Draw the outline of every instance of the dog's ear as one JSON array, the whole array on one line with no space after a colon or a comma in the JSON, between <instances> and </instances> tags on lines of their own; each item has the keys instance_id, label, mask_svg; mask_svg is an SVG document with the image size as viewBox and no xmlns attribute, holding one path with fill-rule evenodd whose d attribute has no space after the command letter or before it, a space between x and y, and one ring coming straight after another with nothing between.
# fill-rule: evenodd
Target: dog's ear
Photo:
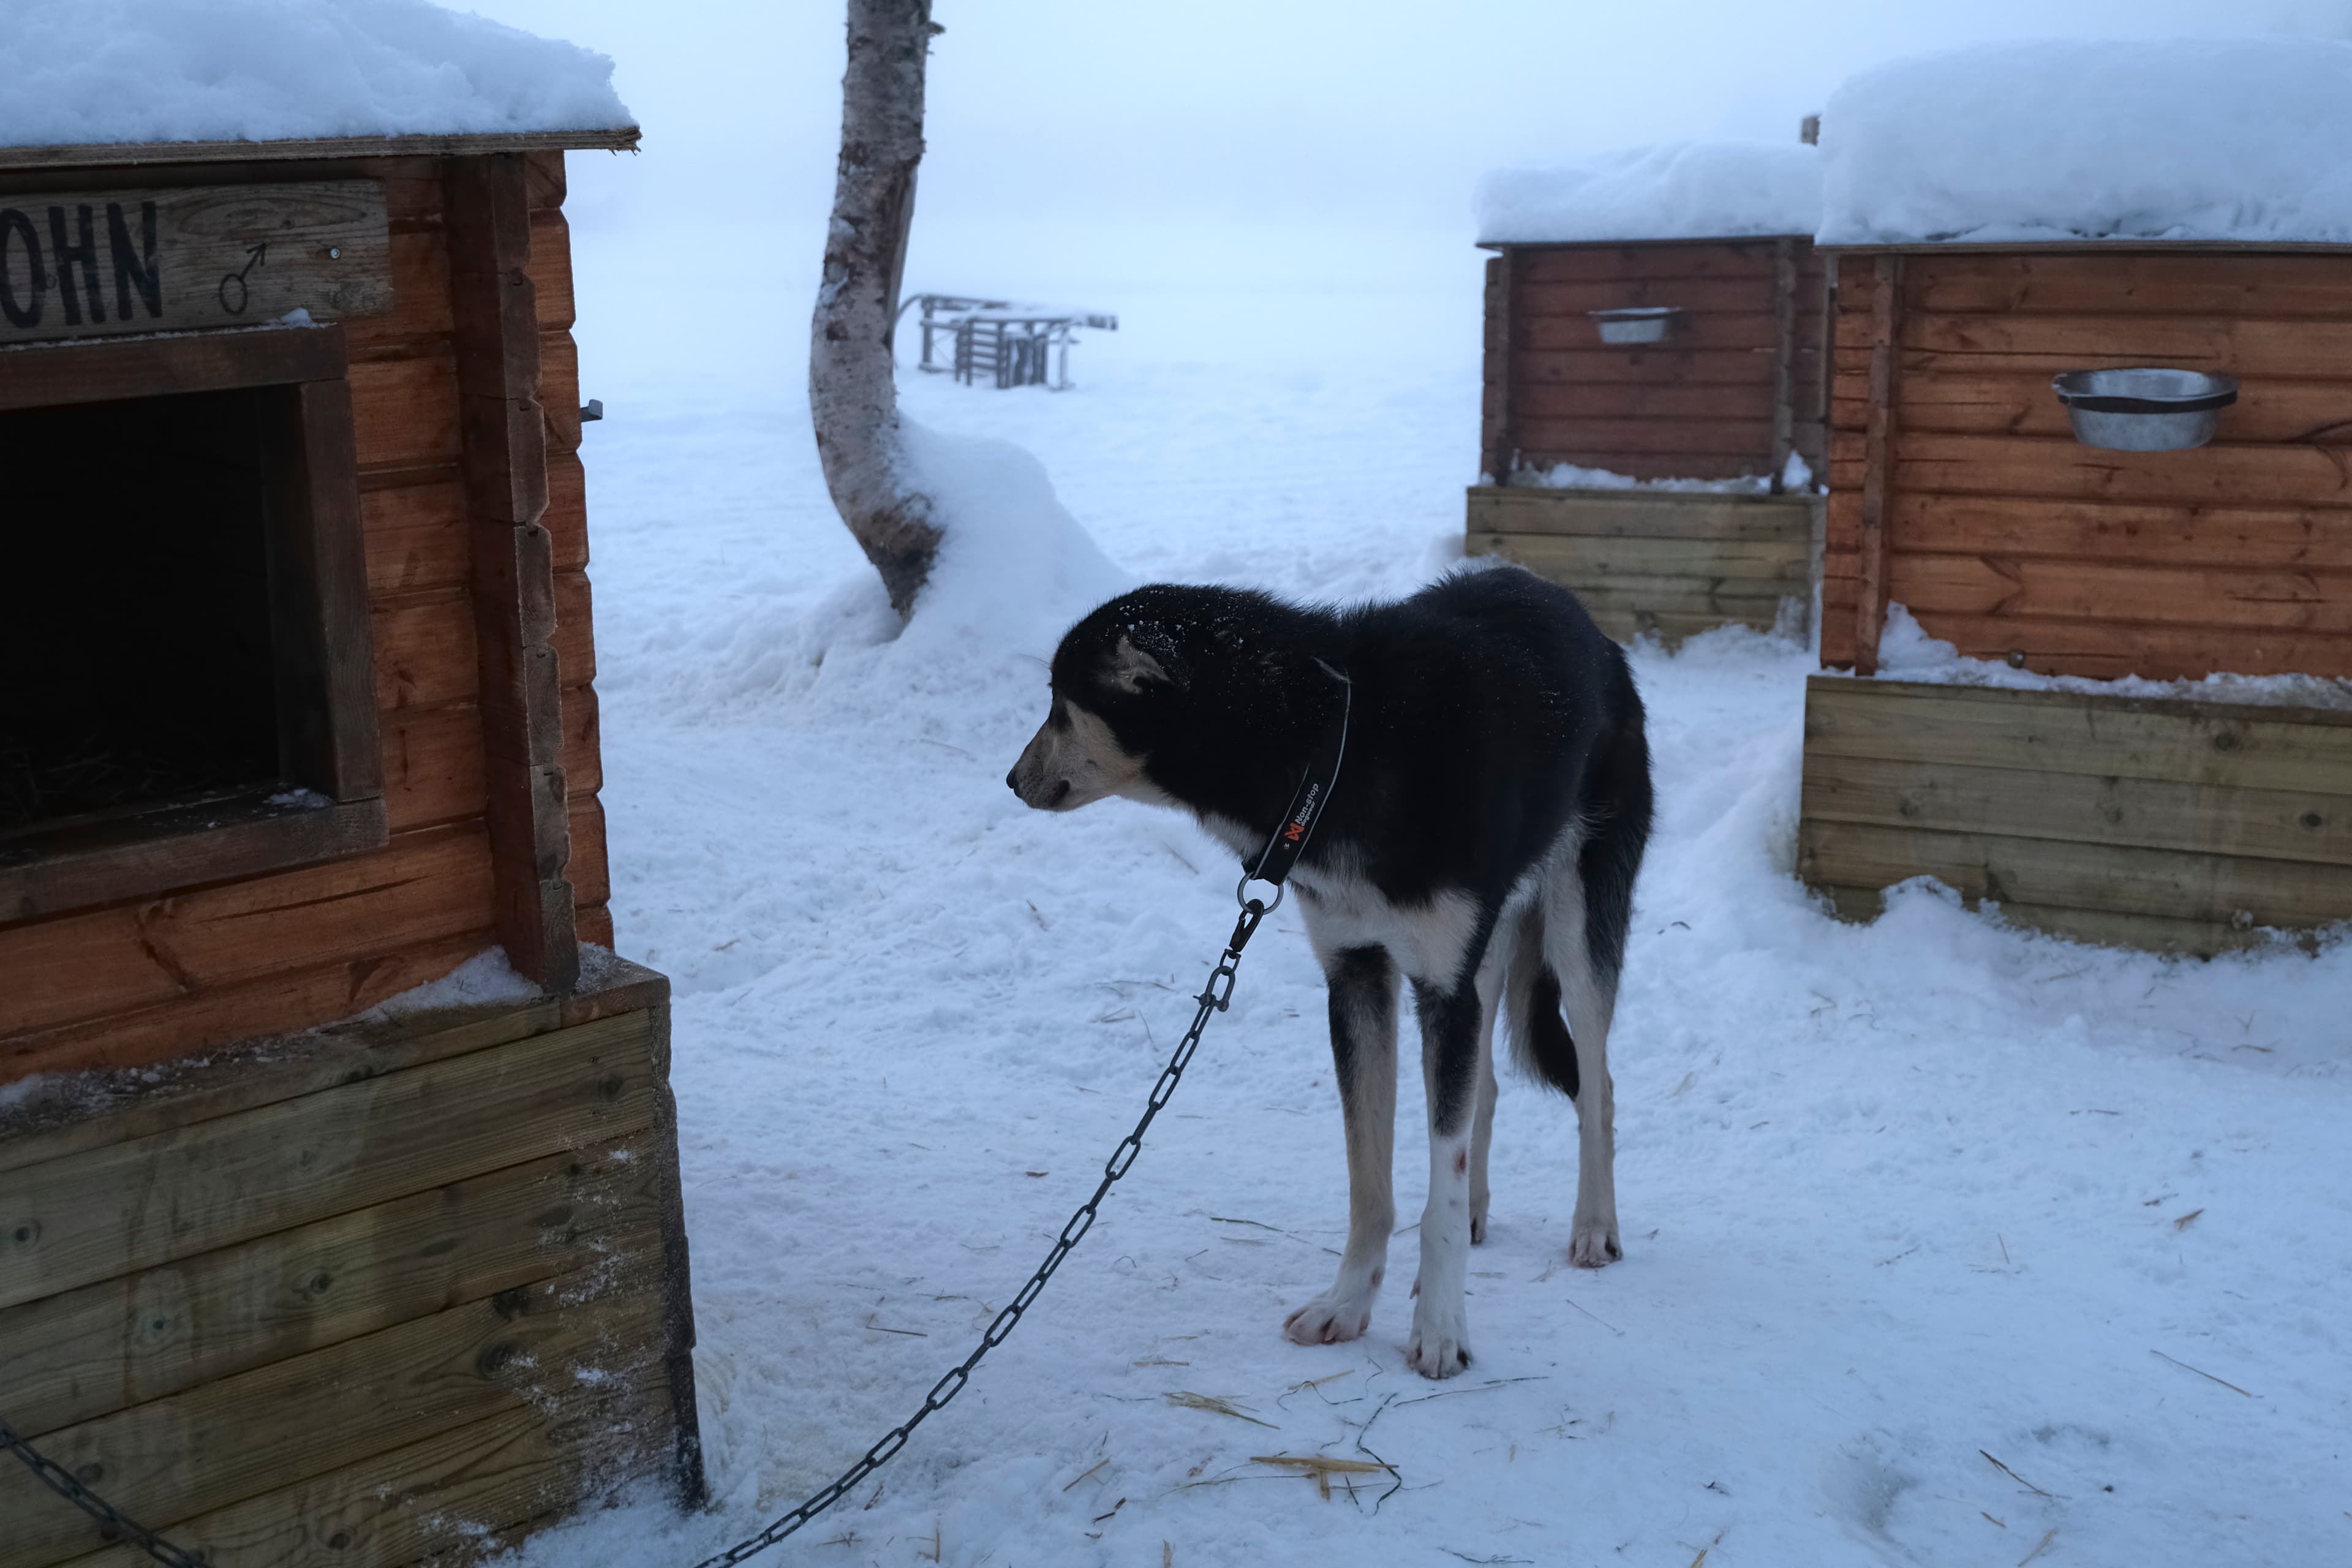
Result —
<instances>
[{"instance_id":1,"label":"dog's ear","mask_svg":"<svg viewBox=\"0 0 2352 1568\"><path fill-rule=\"evenodd\" d=\"M1138 645L1131 637L1123 633L1113 650L1105 674L1108 685L1130 694L1138 694L1156 684L1181 690L1186 686L1182 663L1171 656L1167 662Z\"/></svg>"}]
</instances>

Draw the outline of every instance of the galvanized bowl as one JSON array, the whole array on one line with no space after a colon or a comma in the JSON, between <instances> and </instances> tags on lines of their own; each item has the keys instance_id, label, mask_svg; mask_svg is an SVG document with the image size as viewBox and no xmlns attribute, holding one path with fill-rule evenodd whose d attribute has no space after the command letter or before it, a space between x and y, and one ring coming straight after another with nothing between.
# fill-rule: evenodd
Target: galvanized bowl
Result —
<instances>
[{"instance_id":1,"label":"galvanized bowl","mask_svg":"<svg viewBox=\"0 0 2352 1568\"><path fill-rule=\"evenodd\" d=\"M1606 343L1645 343L1664 341L1671 331L1674 318L1683 313L1679 307L1639 307L1592 310L1586 312L1595 322L1601 340Z\"/></svg>"},{"instance_id":2,"label":"galvanized bowl","mask_svg":"<svg viewBox=\"0 0 2352 1568\"><path fill-rule=\"evenodd\" d=\"M2090 447L2129 451L2164 451L2193 448L2210 442L2217 430L2220 410L2236 402L2240 383L2233 377L2174 368L2142 367L2067 372L2053 377L2053 389L2067 407L2076 440Z\"/></svg>"}]
</instances>

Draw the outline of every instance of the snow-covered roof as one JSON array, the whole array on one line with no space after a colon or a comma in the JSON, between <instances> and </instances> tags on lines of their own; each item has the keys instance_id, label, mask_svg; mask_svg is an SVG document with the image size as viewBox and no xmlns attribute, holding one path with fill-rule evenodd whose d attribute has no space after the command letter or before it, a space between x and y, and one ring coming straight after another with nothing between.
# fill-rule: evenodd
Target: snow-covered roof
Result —
<instances>
[{"instance_id":1,"label":"snow-covered roof","mask_svg":"<svg viewBox=\"0 0 2352 1568\"><path fill-rule=\"evenodd\" d=\"M419 0L16 0L0 45L8 87L0 96L0 149L332 141L403 136L529 138L548 145L565 145L565 133L589 132L572 144L613 145L635 121L612 88L610 58Z\"/></svg>"},{"instance_id":2,"label":"snow-covered roof","mask_svg":"<svg viewBox=\"0 0 2352 1568\"><path fill-rule=\"evenodd\" d=\"M2129 41L2051 40L1982 46L1901 60L1850 78L1829 100L1822 117L1824 244L2122 240L2352 243L2352 45L2300 37Z\"/></svg>"},{"instance_id":3,"label":"snow-covered roof","mask_svg":"<svg viewBox=\"0 0 2352 1568\"><path fill-rule=\"evenodd\" d=\"M1801 142L1727 142L1662 143L1592 155L1571 164L1511 167L1489 172L1478 184L1474 204L1480 244L1676 239L1811 234L1820 222L1820 161L1817 149Z\"/></svg>"}]
</instances>

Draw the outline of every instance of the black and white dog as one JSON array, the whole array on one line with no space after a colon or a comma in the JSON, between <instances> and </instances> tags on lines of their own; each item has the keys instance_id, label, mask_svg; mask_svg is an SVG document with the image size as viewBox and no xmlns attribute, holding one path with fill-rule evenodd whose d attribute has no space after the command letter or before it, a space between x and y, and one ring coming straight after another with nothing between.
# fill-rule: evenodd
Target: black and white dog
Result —
<instances>
[{"instance_id":1,"label":"black and white dog","mask_svg":"<svg viewBox=\"0 0 2352 1568\"><path fill-rule=\"evenodd\" d=\"M1408 1363L1430 1378L1450 1377L1470 1363L1463 1293L1468 1248L1486 1235L1488 1147L1496 1094L1491 1037L1499 1006L1522 1064L1576 1100L1580 1127L1579 1182L1569 1259L1596 1268L1622 1256L1614 1199L1612 1087L1605 1057L1635 877L1651 827L1652 795L1643 709L1624 658L1569 593L1521 570L1459 573L1401 602L1336 612L1295 606L1252 591L1149 585L1102 605L1064 637L1051 666L1051 711L1006 780L1029 806L1066 811L1112 795L1183 808L1244 857L1255 857L1282 822L1317 746L1351 690L1344 766L1291 880L1328 985L1328 1012L1350 1178L1350 1234L1334 1284L1286 1320L1286 1335L1300 1343L1349 1341L1366 1331L1395 1219L1391 1185L1399 973L1412 983L1421 1026L1432 1161Z\"/></svg>"}]
</instances>

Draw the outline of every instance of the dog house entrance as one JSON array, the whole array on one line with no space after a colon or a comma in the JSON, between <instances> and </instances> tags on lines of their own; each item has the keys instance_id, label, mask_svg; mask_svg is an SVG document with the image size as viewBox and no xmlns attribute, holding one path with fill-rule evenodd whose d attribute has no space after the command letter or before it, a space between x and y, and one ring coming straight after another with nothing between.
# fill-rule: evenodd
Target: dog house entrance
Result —
<instances>
[{"instance_id":1,"label":"dog house entrance","mask_svg":"<svg viewBox=\"0 0 2352 1568\"><path fill-rule=\"evenodd\" d=\"M0 386L0 923L370 851L387 842L350 385L341 332L314 329L177 335L11 349Z\"/></svg>"},{"instance_id":2,"label":"dog house entrance","mask_svg":"<svg viewBox=\"0 0 2352 1568\"><path fill-rule=\"evenodd\" d=\"M0 836L282 784L260 401L266 391L245 389L0 413Z\"/></svg>"}]
</instances>

